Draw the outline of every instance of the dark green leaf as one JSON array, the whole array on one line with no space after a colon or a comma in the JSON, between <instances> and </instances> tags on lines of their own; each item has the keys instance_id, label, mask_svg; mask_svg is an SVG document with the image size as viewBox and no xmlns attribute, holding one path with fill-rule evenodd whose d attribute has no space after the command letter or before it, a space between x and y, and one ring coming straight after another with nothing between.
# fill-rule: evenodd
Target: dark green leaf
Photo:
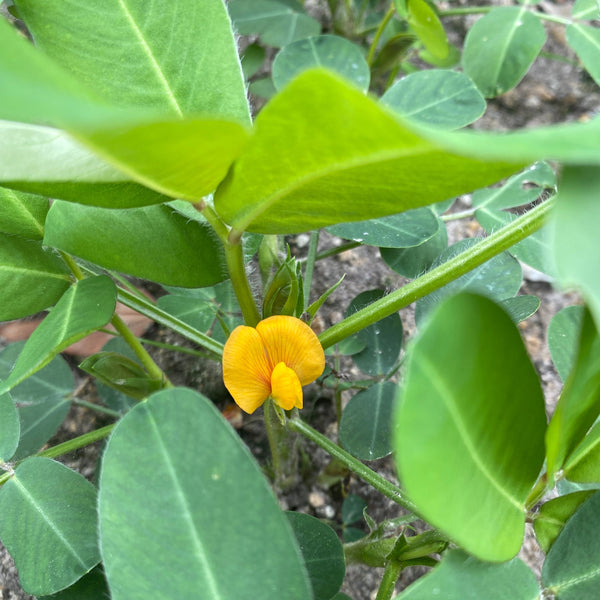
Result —
<instances>
[{"instance_id":1,"label":"dark green leaf","mask_svg":"<svg viewBox=\"0 0 600 600\"><path fill-rule=\"evenodd\" d=\"M366 507L367 509L367 504L363 498L355 494L349 494L344 500L342 504L342 521L344 525L350 525L355 523L358 521L363 519L363 512Z\"/></svg>"},{"instance_id":2,"label":"dark green leaf","mask_svg":"<svg viewBox=\"0 0 600 600\"><path fill-rule=\"evenodd\" d=\"M97 329L107 324L114 312L116 303L116 288L111 279L106 276L98 276L85 279L73 285L66 291L50 313L30 336L19 356L9 376L3 383L0 389L7 390L14 387L49 363L57 354L70 345Z\"/></svg>"},{"instance_id":3,"label":"dark green leaf","mask_svg":"<svg viewBox=\"0 0 600 600\"><path fill-rule=\"evenodd\" d=\"M438 218L439 229L437 233L431 238L422 244L411 248L402 248L398 249L388 248L381 248L380 253L383 260L389 267L398 273L408 278L415 278L431 268L434 261L447 247L448 239L446 226L444 222Z\"/></svg>"},{"instance_id":4,"label":"dark green leaf","mask_svg":"<svg viewBox=\"0 0 600 600\"><path fill-rule=\"evenodd\" d=\"M507 600L538 600L540 596L540 589L534 574L520 559L514 559L507 563L496 565L480 561L458 550L452 550L445 554L441 563L429 574L419 579L398 596L394 600L430 600L438 597L447 600Z\"/></svg>"},{"instance_id":5,"label":"dark green leaf","mask_svg":"<svg viewBox=\"0 0 600 600\"><path fill-rule=\"evenodd\" d=\"M466 274L419 300L416 305L416 316L417 324L421 324L424 318L431 309L443 299L463 291L467 291L483 295L497 301L501 301L514 296L520 288L522 281L522 270L518 261L505 251ZM467 238L456 243L448 248L432 263L431 269L455 257L478 242L477 238Z\"/></svg>"},{"instance_id":6,"label":"dark green leaf","mask_svg":"<svg viewBox=\"0 0 600 600\"><path fill-rule=\"evenodd\" d=\"M568 520L588 497L595 492L592 490L573 493L557 497L544 503L533 521L534 530L539 544L543 552L547 554L552 545Z\"/></svg>"},{"instance_id":7,"label":"dark green leaf","mask_svg":"<svg viewBox=\"0 0 600 600\"><path fill-rule=\"evenodd\" d=\"M158 299L157 305L163 310L194 327L199 331L206 332L210 329L216 319L217 307L213 302L208 302L188 296L169 294Z\"/></svg>"},{"instance_id":8,"label":"dark green leaf","mask_svg":"<svg viewBox=\"0 0 600 600\"><path fill-rule=\"evenodd\" d=\"M509 315L515 324L516 324L532 316L538 309L540 305L540 300L538 297L531 295L519 295L519 296L508 298L498 303Z\"/></svg>"},{"instance_id":9,"label":"dark green leaf","mask_svg":"<svg viewBox=\"0 0 600 600\"><path fill-rule=\"evenodd\" d=\"M188 389L173 389L158 392L129 411L116 426L106 447L100 480L99 509L101 553L113 600L140 600L152 597L177 598L259 598L263 600L281 600L281 589L288 600L306 600L312 597L310 585L290 527L262 473L245 446L208 399ZM161 493L148 494L158 483Z\"/></svg>"},{"instance_id":10,"label":"dark green leaf","mask_svg":"<svg viewBox=\"0 0 600 600\"><path fill-rule=\"evenodd\" d=\"M548 327L547 334L547 341L549 349L553 362L558 373L563 382L566 381L571 371L576 359L578 342L585 309L583 306L569 306L559 311L552 319Z\"/></svg>"},{"instance_id":11,"label":"dark green leaf","mask_svg":"<svg viewBox=\"0 0 600 600\"><path fill-rule=\"evenodd\" d=\"M448 129L456 129L469 124L481 117L486 108L485 100L470 79L462 73L454 71L433 69L412 73L403 78L390 87L381 98L381 102L403 116L428 125Z\"/></svg>"},{"instance_id":12,"label":"dark green leaf","mask_svg":"<svg viewBox=\"0 0 600 600\"><path fill-rule=\"evenodd\" d=\"M393 382L376 383L369 388L354 395L343 412L339 427L339 437L341 445L353 455L361 460L374 460L385 457L392 452L391 433L391 419L392 411L397 392L397 387Z\"/></svg>"},{"instance_id":13,"label":"dark green leaf","mask_svg":"<svg viewBox=\"0 0 600 600\"><path fill-rule=\"evenodd\" d=\"M69 286L72 281L69 269L58 255L50 250L43 248L40 242L16 237L0 233L0 301L0 321L11 320L34 314L49 307L57 301Z\"/></svg>"},{"instance_id":14,"label":"dark green leaf","mask_svg":"<svg viewBox=\"0 0 600 600\"><path fill-rule=\"evenodd\" d=\"M265 60L266 54L265 49L257 43L252 43L243 52L241 59L241 64L244 76L246 80L253 76L262 66Z\"/></svg>"},{"instance_id":15,"label":"dark green leaf","mask_svg":"<svg viewBox=\"0 0 600 600\"><path fill-rule=\"evenodd\" d=\"M582 62L585 68L598 85L600 85L600 30L596 27L575 23L573 23L567 26L566 31L567 42L575 51ZM596 12L599 8L596 4Z\"/></svg>"},{"instance_id":16,"label":"dark green leaf","mask_svg":"<svg viewBox=\"0 0 600 600\"><path fill-rule=\"evenodd\" d=\"M276 89L271 78L267 76L256 79L250 83L248 90L250 94L264 99L269 99L273 97L276 93Z\"/></svg>"},{"instance_id":17,"label":"dark green leaf","mask_svg":"<svg viewBox=\"0 0 600 600\"><path fill-rule=\"evenodd\" d=\"M398 313L395 313L358 332L355 336L366 345L364 350L352 355L352 359L361 370L370 375L380 375L388 373L397 362L402 345L403 333L402 323ZM385 291L376 289L363 292L354 298L346 312L346 317L367 306L384 295Z\"/></svg>"},{"instance_id":18,"label":"dark green leaf","mask_svg":"<svg viewBox=\"0 0 600 600\"><path fill-rule=\"evenodd\" d=\"M362 243L366 245L389 248L407 248L421 245L429 240L438 232L439 222L437 218L429 208L423 207L387 217L351 223L346 223L332 226L326 229L334 235Z\"/></svg>"},{"instance_id":19,"label":"dark green leaf","mask_svg":"<svg viewBox=\"0 0 600 600\"><path fill-rule=\"evenodd\" d=\"M466 74L473 80L484 96L495 97L515 87L524 76L540 51L546 39L546 32L539 19L524 5L520 7L497 7L478 20L468 33L465 42L463 57L463 67Z\"/></svg>"},{"instance_id":20,"label":"dark green leaf","mask_svg":"<svg viewBox=\"0 0 600 600\"><path fill-rule=\"evenodd\" d=\"M272 68L272 76L275 87L279 90L303 71L311 68L322 67L337 73L366 93L369 87L370 77L370 71L361 48L344 38L332 35L320 35L299 40L284 47L276 56Z\"/></svg>"},{"instance_id":21,"label":"dark green leaf","mask_svg":"<svg viewBox=\"0 0 600 600\"><path fill-rule=\"evenodd\" d=\"M167 206L162 205L122 210L112 210L55 201L48 214L44 243L104 267L162 283L190 287L210 286L223 279L225 275L222 247L209 227L190 221Z\"/></svg>"},{"instance_id":22,"label":"dark green leaf","mask_svg":"<svg viewBox=\"0 0 600 600\"><path fill-rule=\"evenodd\" d=\"M538 376L528 357L519 333L509 316L488 298L462 293L445 301L433 313L409 352L399 407L395 415L394 446L400 480L422 516L470 553L483 560L504 561L515 556L522 544L525 524L524 503L540 471L543 462L546 419L543 396Z\"/></svg>"},{"instance_id":23,"label":"dark green leaf","mask_svg":"<svg viewBox=\"0 0 600 600\"><path fill-rule=\"evenodd\" d=\"M294 233L340 223L376 218L427 205L488 184L518 169L520 164L486 163L445 152L408 128L377 103L337 77L322 70L310 70L297 77L262 110L256 120L255 132L230 174L216 192L215 207L224 219L237 229L265 233Z\"/></svg>"},{"instance_id":24,"label":"dark green leaf","mask_svg":"<svg viewBox=\"0 0 600 600\"><path fill-rule=\"evenodd\" d=\"M33 195L4 188L0 188L0 229L2 233L10 234L41 241L44 233L44 221L49 208L48 199Z\"/></svg>"},{"instance_id":25,"label":"dark green leaf","mask_svg":"<svg viewBox=\"0 0 600 600\"><path fill-rule=\"evenodd\" d=\"M547 463L548 476L552 477L564 464L578 444L582 441L586 433L594 423L600 412L600 340L590 312L586 310L583 317L577 355L574 367L566 381L546 433Z\"/></svg>"},{"instance_id":26,"label":"dark green leaf","mask_svg":"<svg viewBox=\"0 0 600 600\"><path fill-rule=\"evenodd\" d=\"M231 0L227 5L236 30L242 34L259 34L265 44L277 47L282 47L296 40L319 34L321 27L319 22L305 14L299 2L280 2L276 0L253 0L249 2L245 0Z\"/></svg>"},{"instance_id":27,"label":"dark green leaf","mask_svg":"<svg viewBox=\"0 0 600 600\"><path fill-rule=\"evenodd\" d=\"M338 537L330 527L316 518L306 514L287 511L286 515L290 522L299 545L310 580L315 600L330 600L339 590L345 577L345 562L343 549Z\"/></svg>"},{"instance_id":28,"label":"dark green leaf","mask_svg":"<svg viewBox=\"0 0 600 600\"><path fill-rule=\"evenodd\" d=\"M568 522L550 549L542 570L542 583L549 592L554 594L558 600L596 600L600 581L600 571L597 567L600 563L600 493L596 493L588 499L584 503Z\"/></svg>"},{"instance_id":29,"label":"dark green leaf","mask_svg":"<svg viewBox=\"0 0 600 600\"><path fill-rule=\"evenodd\" d=\"M35 457L28 459L18 466L13 477L0 488L0 537L15 561L23 589L33 595L47 595L55 593L71 585L96 565L100 559L97 540L96 489L84 477L61 464L46 458Z\"/></svg>"},{"instance_id":30,"label":"dark green leaf","mask_svg":"<svg viewBox=\"0 0 600 600\"><path fill-rule=\"evenodd\" d=\"M21 459L38 451L58 429L65 418L71 405L71 396L75 387L75 380L70 367L62 357L56 356L48 365L12 389L11 395L18 410L21 427L19 445L14 458ZM0 379L7 379L26 342L17 342L4 349L0 355Z\"/></svg>"},{"instance_id":31,"label":"dark green leaf","mask_svg":"<svg viewBox=\"0 0 600 600\"><path fill-rule=\"evenodd\" d=\"M60 592L51 596L38 597L38 600L105 600L110 597L105 578L101 569L97 567L91 571L80 579L73 585Z\"/></svg>"}]
</instances>

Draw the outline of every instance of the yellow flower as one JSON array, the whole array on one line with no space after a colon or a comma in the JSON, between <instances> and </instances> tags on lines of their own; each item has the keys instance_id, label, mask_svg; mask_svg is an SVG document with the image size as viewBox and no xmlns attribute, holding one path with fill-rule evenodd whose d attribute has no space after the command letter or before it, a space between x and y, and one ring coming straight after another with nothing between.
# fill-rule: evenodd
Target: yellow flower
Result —
<instances>
[{"instance_id":1,"label":"yellow flower","mask_svg":"<svg viewBox=\"0 0 600 600\"><path fill-rule=\"evenodd\" d=\"M252 413L270 396L282 409L303 408L302 386L310 383L322 374L325 364L323 349L316 335L306 323L292 316L276 315L263 320L255 327L239 326L234 329L225 345L223 355L223 376L225 385L238 405L247 413Z\"/></svg>"}]
</instances>

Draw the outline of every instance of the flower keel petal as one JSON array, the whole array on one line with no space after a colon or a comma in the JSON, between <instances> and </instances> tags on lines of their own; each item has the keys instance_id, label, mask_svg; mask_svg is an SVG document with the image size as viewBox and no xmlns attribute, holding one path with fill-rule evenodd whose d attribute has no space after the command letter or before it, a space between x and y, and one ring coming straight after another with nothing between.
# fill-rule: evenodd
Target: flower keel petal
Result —
<instances>
[{"instance_id":1,"label":"flower keel petal","mask_svg":"<svg viewBox=\"0 0 600 600\"><path fill-rule=\"evenodd\" d=\"M295 371L286 366L283 362L279 362L273 370L271 377L271 395L274 401L281 407L286 410L291 410L293 407L302 408L303 404L303 398L302 387Z\"/></svg>"}]
</instances>

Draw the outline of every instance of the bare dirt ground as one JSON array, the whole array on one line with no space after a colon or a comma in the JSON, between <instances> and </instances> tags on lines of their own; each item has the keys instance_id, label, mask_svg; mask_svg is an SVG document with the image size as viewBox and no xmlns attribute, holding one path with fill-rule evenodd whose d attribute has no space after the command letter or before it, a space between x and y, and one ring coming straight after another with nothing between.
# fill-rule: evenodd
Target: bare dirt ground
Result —
<instances>
[{"instance_id":1,"label":"bare dirt ground","mask_svg":"<svg viewBox=\"0 0 600 600\"><path fill-rule=\"evenodd\" d=\"M486 115L474 127L503 130L591 118L600 108L600 90L578 66L574 56L565 43L563 27L551 24L548 28L549 39L545 51L564 56L568 62L541 57L516 89L489 103ZM319 327L326 327L340 320L352 298L362 291L375 288L396 289L404 281L383 263L376 248L359 247L317 264L313 290L314 299L346 273L344 283L327 302L320 314ZM282 507L305 512L339 523L344 493L358 494L367 502L369 514L376 520L393 518L399 514L399 507L355 478L348 477L341 486L326 487L317 483L316 475L328 462L324 453L309 446L308 451L314 462L313 474L291 491L281 496ZM524 281L523 292L538 295L541 300L539 311L521 325L522 334L542 381L550 414L562 386L549 356L545 334L550 318L562 307L577 302L576 295L555 290L549 282L537 279L533 273ZM169 374L175 384L199 389L223 408L229 400L222 384L219 365L201 362L186 355L174 355L159 351L154 354L158 362ZM314 385L304 415L313 426L331 436L335 436L335 419L330 390ZM350 565L343 589L353 600L370 600L374 598L382 572L376 569ZM107 418L80 407L73 407L67 419L50 444L55 444L108 423ZM20 589L14 562L0 545L0 588L2 600L32 600ZM267 461L268 451L263 432L260 414L245 418L239 432L260 462ZM63 462L93 480L101 443L60 458ZM532 535L527 534L521 557L539 574L543 558ZM481 235L481 231L472 223L459 220L448 227L451 240ZM459 43L472 21L456 18L447 24L452 41ZM553 14L568 16L572 2L543 2L538 6ZM78 371L78 379L83 385L79 396L91 402L97 401L94 385L85 382L85 376ZM413 310L411 306L400 313L407 338L415 333ZM187 344L155 324L147 337ZM387 478L394 479L394 470L388 458L370 464ZM416 568L404 572L396 589L401 590L424 571ZM307 239L304 235L289 240L297 256L305 255ZM322 249L340 242L324 233L321 238ZM359 378L361 373L347 363L345 376ZM469 206L469 196L457 200L457 211ZM316 10L323 11L323 3L316 2Z\"/></svg>"}]
</instances>

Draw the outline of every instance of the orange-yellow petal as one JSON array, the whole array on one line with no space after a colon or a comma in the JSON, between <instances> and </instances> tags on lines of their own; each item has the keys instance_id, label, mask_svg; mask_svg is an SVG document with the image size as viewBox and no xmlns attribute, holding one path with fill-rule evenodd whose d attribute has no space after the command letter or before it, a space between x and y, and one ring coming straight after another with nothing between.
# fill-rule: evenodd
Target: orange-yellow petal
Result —
<instances>
[{"instance_id":1,"label":"orange-yellow petal","mask_svg":"<svg viewBox=\"0 0 600 600\"><path fill-rule=\"evenodd\" d=\"M280 362L274 367L271 377L271 395L274 401L281 407L286 410L291 410L293 407L302 408L303 400L302 387L296 373L282 362Z\"/></svg>"},{"instance_id":2,"label":"orange-yellow petal","mask_svg":"<svg viewBox=\"0 0 600 600\"><path fill-rule=\"evenodd\" d=\"M226 342L223 353L223 375L224 383L236 403L247 413L251 413L264 403L271 392L271 373L272 369L267 359L262 339L255 328L244 326L238 326L233 331Z\"/></svg>"},{"instance_id":3,"label":"orange-yellow petal","mask_svg":"<svg viewBox=\"0 0 600 600\"><path fill-rule=\"evenodd\" d=\"M322 374L325 366L324 351L316 335L306 323L292 316L276 315L261 321L256 327L266 349L270 364L273 370L278 363L282 362L296 373L301 385L308 385Z\"/></svg>"}]
</instances>

